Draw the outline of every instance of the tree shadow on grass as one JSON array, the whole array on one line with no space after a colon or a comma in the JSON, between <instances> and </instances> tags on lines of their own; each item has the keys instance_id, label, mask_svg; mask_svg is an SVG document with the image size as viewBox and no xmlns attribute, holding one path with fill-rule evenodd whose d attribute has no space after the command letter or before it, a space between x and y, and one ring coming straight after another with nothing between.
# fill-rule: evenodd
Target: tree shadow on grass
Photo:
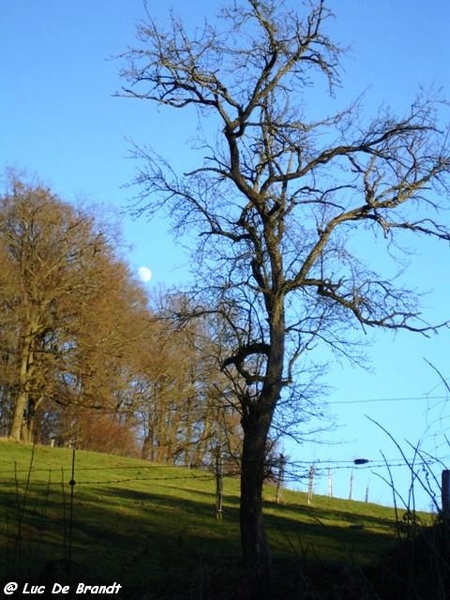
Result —
<instances>
[{"instance_id":1,"label":"tree shadow on grass","mask_svg":"<svg viewBox=\"0 0 450 600\"><path fill-rule=\"evenodd\" d=\"M350 561L366 564L376 561L382 553L389 551L395 541L395 520L368 514L363 511L350 513L347 511L322 507L306 506L289 504L285 505L266 502L266 510L265 521L274 552L284 557L289 555L317 561L334 562Z\"/></svg>"},{"instance_id":2,"label":"tree shadow on grass","mask_svg":"<svg viewBox=\"0 0 450 600\"><path fill-rule=\"evenodd\" d=\"M55 493L46 497L41 485L38 492L31 491L21 518L22 540L14 539L14 520L17 516L17 497L13 490L0 494L0 511L9 513L10 528L3 550L9 550L20 542L22 566L27 560L26 573L32 575L40 570L46 561L61 558L67 551L70 530L71 557L78 563L87 565L102 585L118 581L124 586L124 596L146 590L147 598L207 598L206 590L218 589L226 576L231 598L235 586L242 575L240 564L239 520L238 498L234 495L224 497L224 521L215 520L214 493L192 489L192 498L176 497L177 486L170 486L168 493L109 486L81 485L75 489L72 520L69 524L68 500ZM276 561L288 564L295 571L304 560L320 563L343 560L347 561L362 550L370 553L384 534L366 530L372 526L388 527L392 522L367 515L349 514L343 511L289 504L285 505L266 502L266 523ZM350 527L360 521L365 525L360 529ZM3 563L9 561L7 551Z\"/></svg>"}]
</instances>

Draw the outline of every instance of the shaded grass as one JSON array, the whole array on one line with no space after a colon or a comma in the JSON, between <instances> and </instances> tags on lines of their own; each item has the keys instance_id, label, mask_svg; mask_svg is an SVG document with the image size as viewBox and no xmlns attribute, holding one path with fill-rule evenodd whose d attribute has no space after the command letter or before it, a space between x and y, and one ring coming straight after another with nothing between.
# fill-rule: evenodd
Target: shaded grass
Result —
<instances>
[{"instance_id":1,"label":"shaded grass","mask_svg":"<svg viewBox=\"0 0 450 600\"><path fill-rule=\"evenodd\" d=\"M4 576L30 578L36 577L47 561L67 557L70 536L71 558L88 569L102 584L119 580L126 590L149 589L146 598L178 598L237 597L235 591L241 576L239 530L239 481L228 477L224 486L224 521L215 520L215 483L213 474L203 471L163 466L128 458L81 451L76 451L72 533L69 537L70 481L73 455L70 449L36 447L30 469L31 447L4 441L0 443L0 518L3 525L0 529L0 563ZM268 487L265 491L266 524L275 561L301 576L301 564L327 565L332 573L336 564L369 565L390 548L395 538L394 509L376 505L315 496L314 506L308 506L306 494L284 490L282 504L275 504L275 489Z\"/></svg>"}]
</instances>

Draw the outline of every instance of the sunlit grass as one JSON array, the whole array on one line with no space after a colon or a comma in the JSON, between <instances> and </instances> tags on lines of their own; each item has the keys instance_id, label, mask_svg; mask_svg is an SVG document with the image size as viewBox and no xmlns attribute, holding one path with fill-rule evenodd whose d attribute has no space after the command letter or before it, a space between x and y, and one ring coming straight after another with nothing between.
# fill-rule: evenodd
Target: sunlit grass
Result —
<instances>
[{"instance_id":1,"label":"sunlit grass","mask_svg":"<svg viewBox=\"0 0 450 600\"><path fill-rule=\"evenodd\" d=\"M70 552L72 559L85 565L106 581L112 578L124 582L173 582L191 581L209 565L238 565L240 553L239 532L239 480L226 477L224 484L224 520L218 522L215 517L215 475L206 471L163 466L128 458L81 451L75 452L73 498L71 503L71 487L73 452L69 449L25 446L5 441L0 443L0 518L4 525L0 530L1 562L5 572L17 570L24 576L38 572L46 560L64 557ZM395 536L394 509L375 505L316 496L312 506L308 506L306 493L284 490L282 503L275 504L275 488L268 486L265 491L265 509L267 529L275 559L303 560L332 562L351 561L366 564L376 560L391 544Z\"/></svg>"}]
</instances>

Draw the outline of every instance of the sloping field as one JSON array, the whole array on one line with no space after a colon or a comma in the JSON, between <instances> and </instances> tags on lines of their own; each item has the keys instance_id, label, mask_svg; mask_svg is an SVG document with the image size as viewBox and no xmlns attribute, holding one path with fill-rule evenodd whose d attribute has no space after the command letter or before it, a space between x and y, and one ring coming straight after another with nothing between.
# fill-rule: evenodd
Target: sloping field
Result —
<instances>
[{"instance_id":1,"label":"sloping field","mask_svg":"<svg viewBox=\"0 0 450 600\"><path fill-rule=\"evenodd\" d=\"M215 584L224 589L234 586L239 576L239 527L238 523L239 481L233 477L224 480L224 518L220 522L215 519L215 480L212 472L157 465L134 459L67 449L24 446L3 440L0 444L0 562L3 579L26 581L38 577L48 562L68 558L77 563L77 578L91 579L106 585L119 582L124 590L149 590L145 598L207 598ZM390 547L395 537L394 510L376 505L315 496L313 506L308 506L306 494L284 490L282 504L275 504L275 490L268 486L265 493L267 527L275 560L294 568L306 562L313 564L371 564Z\"/></svg>"}]
</instances>

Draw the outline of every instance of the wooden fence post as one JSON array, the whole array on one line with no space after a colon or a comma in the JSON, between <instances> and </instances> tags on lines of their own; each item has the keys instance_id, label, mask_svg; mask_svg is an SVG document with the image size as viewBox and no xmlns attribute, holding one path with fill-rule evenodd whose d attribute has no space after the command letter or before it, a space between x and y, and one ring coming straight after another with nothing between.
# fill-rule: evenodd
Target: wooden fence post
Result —
<instances>
[{"instance_id":1,"label":"wooden fence post","mask_svg":"<svg viewBox=\"0 0 450 600\"><path fill-rule=\"evenodd\" d=\"M276 495L275 500L277 504L280 503L281 498L282 494L282 489L284 485L284 475L285 471L286 459L282 452L279 457L278 464L278 474L276 488Z\"/></svg>"},{"instance_id":2,"label":"wooden fence post","mask_svg":"<svg viewBox=\"0 0 450 600\"><path fill-rule=\"evenodd\" d=\"M442 502L442 514L444 519L448 519L450 515L450 470L442 470L442 486L441 490Z\"/></svg>"},{"instance_id":3,"label":"wooden fence post","mask_svg":"<svg viewBox=\"0 0 450 600\"><path fill-rule=\"evenodd\" d=\"M349 484L349 500L352 500L353 491L354 473L352 468L351 472Z\"/></svg>"},{"instance_id":4,"label":"wooden fence post","mask_svg":"<svg viewBox=\"0 0 450 600\"><path fill-rule=\"evenodd\" d=\"M309 475L308 494L307 501L308 505L311 505L313 500L314 490L314 479L315 469L313 463L310 467L309 471Z\"/></svg>"},{"instance_id":5,"label":"wooden fence post","mask_svg":"<svg viewBox=\"0 0 450 600\"><path fill-rule=\"evenodd\" d=\"M328 469L328 495L329 497L333 497L333 473L330 467Z\"/></svg>"},{"instance_id":6,"label":"wooden fence post","mask_svg":"<svg viewBox=\"0 0 450 600\"><path fill-rule=\"evenodd\" d=\"M223 520L223 465L220 446L216 450L216 466L215 470L216 482L216 520Z\"/></svg>"}]
</instances>

